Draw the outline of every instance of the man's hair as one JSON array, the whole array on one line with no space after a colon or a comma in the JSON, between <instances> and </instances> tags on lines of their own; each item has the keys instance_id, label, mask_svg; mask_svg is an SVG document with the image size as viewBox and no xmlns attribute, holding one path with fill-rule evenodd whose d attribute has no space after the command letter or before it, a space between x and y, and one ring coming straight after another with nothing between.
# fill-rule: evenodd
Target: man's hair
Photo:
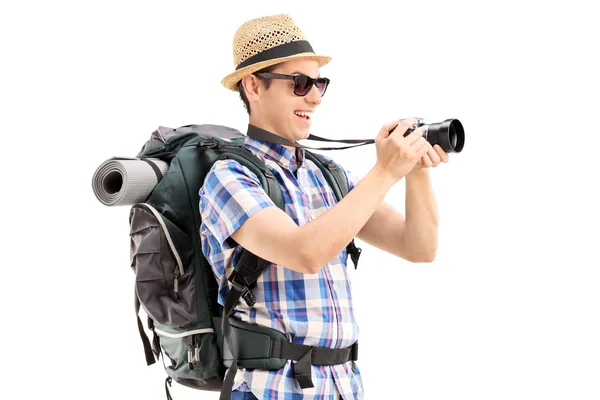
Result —
<instances>
[{"instance_id":1,"label":"man's hair","mask_svg":"<svg viewBox=\"0 0 600 400\"><path fill-rule=\"evenodd\" d=\"M241 99L249 115L250 115L251 111L249 102L246 96L242 83L241 79L238 83L238 88ZM269 89L271 83L271 79L265 79L259 76L256 76L259 81L261 81L265 89ZM271 66L267 67L255 72L255 74L266 72L271 72L275 69L276 65Z\"/></svg>"}]
</instances>

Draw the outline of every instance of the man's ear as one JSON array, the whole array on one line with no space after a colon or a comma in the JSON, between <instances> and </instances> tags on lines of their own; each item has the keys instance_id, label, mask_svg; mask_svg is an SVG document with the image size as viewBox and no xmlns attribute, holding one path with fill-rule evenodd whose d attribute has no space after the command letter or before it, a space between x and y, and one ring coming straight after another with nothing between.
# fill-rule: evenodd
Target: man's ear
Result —
<instances>
[{"instance_id":1,"label":"man's ear","mask_svg":"<svg viewBox=\"0 0 600 400\"><path fill-rule=\"evenodd\" d=\"M261 84L256 76L252 74L244 77L241 82L244 88L247 99L250 100L257 101L259 97L259 92L262 88Z\"/></svg>"}]
</instances>

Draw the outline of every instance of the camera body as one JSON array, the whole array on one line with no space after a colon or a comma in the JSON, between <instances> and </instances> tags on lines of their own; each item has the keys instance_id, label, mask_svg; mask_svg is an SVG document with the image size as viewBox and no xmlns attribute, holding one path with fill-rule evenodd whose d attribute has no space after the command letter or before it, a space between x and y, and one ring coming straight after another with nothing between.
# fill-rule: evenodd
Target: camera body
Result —
<instances>
[{"instance_id":1,"label":"camera body","mask_svg":"<svg viewBox=\"0 0 600 400\"><path fill-rule=\"evenodd\" d=\"M425 139L428 131L428 126L426 123L424 118L414 117L412 118L417 120L417 123L410 126L407 130L403 135L405 137L407 136L415 130L419 128L422 128L423 133L424 132L423 136ZM398 124L408 119L409 118L398 119Z\"/></svg>"}]
</instances>

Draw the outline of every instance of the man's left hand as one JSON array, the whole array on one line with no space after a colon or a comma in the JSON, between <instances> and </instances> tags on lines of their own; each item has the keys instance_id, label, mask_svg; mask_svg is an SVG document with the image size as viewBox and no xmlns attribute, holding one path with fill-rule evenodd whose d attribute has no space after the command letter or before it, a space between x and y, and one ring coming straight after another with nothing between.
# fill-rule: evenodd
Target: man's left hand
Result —
<instances>
[{"instance_id":1,"label":"man's left hand","mask_svg":"<svg viewBox=\"0 0 600 400\"><path fill-rule=\"evenodd\" d=\"M413 168L411 172L417 170L433 167L437 167L441 162L446 163L449 161L449 155L437 144L433 146L428 142L425 144L428 148L427 152L419 161Z\"/></svg>"}]
</instances>

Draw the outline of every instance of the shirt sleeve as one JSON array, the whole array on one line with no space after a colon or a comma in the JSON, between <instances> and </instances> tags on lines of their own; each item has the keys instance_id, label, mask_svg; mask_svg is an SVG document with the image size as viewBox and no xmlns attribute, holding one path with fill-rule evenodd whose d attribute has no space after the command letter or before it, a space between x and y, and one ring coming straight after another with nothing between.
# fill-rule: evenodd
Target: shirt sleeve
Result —
<instances>
[{"instance_id":1,"label":"shirt sleeve","mask_svg":"<svg viewBox=\"0 0 600 400\"><path fill-rule=\"evenodd\" d=\"M264 190L255 174L235 160L217 160L207 174L204 183L199 192L200 201L199 208L203 226L212 234L221 246L250 216L267 207L276 206Z\"/></svg>"}]
</instances>

